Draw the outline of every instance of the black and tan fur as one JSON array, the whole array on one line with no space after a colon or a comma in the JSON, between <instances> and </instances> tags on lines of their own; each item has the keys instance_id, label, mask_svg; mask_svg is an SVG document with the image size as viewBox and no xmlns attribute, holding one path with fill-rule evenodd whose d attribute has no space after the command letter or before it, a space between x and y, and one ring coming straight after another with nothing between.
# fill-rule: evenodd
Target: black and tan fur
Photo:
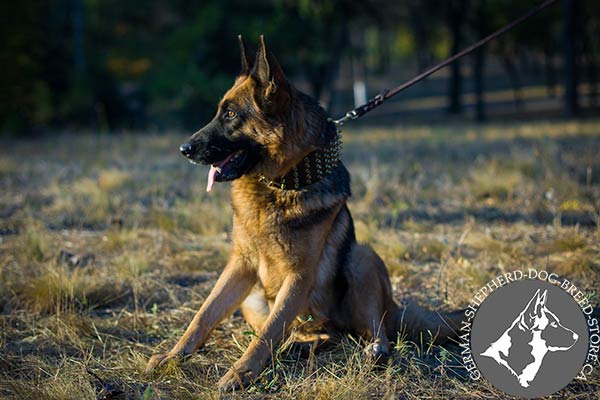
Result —
<instances>
[{"instance_id":1,"label":"black and tan fur","mask_svg":"<svg viewBox=\"0 0 600 400\"><path fill-rule=\"evenodd\" d=\"M298 190L288 190L266 185L264 181L284 176L307 155L322 148L335 139L336 129L316 101L291 86L262 38L253 68L247 59L240 37L243 71L220 102L216 116L209 124L193 135L180 149L192 161L214 165L230 158L216 175L216 181L232 180L231 195L234 212L231 257L212 291L177 344L168 353L153 356L148 365L148 371L172 359L180 359L192 354L204 345L214 327L240 306L245 319L258 334L244 354L220 381L219 386L224 389L246 386L258 376L271 357L273 344L278 344L303 316L311 315L313 323L302 324L296 335L305 338L323 338L332 333L349 332L359 335L372 343L365 349L370 356L384 360L390 352L390 342L401 329L409 332L428 331L440 338L447 337L452 331L438 314L414 307L400 308L393 299L388 273L382 260L371 248L356 242L353 221L346 203L351 193L349 173L340 161L324 179ZM457 316L448 316L455 323Z\"/></svg>"}]
</instances>

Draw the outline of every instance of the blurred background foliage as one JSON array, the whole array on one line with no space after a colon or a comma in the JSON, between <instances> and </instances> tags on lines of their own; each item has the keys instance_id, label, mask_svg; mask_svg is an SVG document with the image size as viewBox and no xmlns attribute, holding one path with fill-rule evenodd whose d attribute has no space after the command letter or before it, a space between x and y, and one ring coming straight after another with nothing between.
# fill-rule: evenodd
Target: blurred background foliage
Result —
<instances>
[{"instance_id":1,"label":"blurred background foliage","mask_svg":"<svg viewBox=\"0 0 600 400\"><path fill-rule=\"evenodd\" d=\"M294 81L337 115L361 100L360 84L365 85L368 97L409 77L523 14L538 2L534 1L499 0L369 0L358 2L346 0L262 0L251 2L236 0L145 0L31 0L16 2L2 2L0 31L4 46L0 47L0 133L11 135L42 132L51 129L138 130L195 129L208 121L221 94L229 87L240 67L236 35L241 33L252 48L260 34L265 34L269 45ZM560 98L548 108L570 116L597 110L600 11L594 0L562 0L474 56L463 60L441 75L436 86L432 79L407 94L408 98L445 98L437 111L440 116L469 113L482 122L494 113L492 108L486 109L485 92L506 89L510 91L510 112L526 112L522 102L529 100L527 88L542 85L542 98ZM407 107L388 108L392 116Z\"/></svg>"}]
</instances>

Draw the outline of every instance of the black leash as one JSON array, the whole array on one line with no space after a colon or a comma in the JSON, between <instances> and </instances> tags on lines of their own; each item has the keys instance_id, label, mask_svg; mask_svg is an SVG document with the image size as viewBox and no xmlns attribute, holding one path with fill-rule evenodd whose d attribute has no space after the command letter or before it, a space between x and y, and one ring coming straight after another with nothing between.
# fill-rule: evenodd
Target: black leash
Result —
<instances>
[{"instance_id":1,"label":"black leash","mask_svg":"<svg viewBox=\"0 0 600 400\"><path fill-rule=\"evenodd\" d=\"M346 113L344 117L333 121L338 128L342 126L346 121L356 119L360 117L379 106L385 101L439 70L460 58L470 53L512 29L519 24L556 2L558 0L546 0L525 14L491 34L459 52L408 81L390 90L384 89L366 103Z\"/></svg>"}]
</instances>

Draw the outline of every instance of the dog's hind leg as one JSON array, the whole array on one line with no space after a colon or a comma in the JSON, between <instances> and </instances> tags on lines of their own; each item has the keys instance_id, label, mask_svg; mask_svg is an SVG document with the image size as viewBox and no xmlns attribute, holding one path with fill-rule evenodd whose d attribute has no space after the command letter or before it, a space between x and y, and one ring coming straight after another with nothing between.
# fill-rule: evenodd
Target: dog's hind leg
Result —
<instances>
[{"instance_id":1,"label":"dog's hind leg","mask_svg":"<svg viewBox=\"0 0 600 400\"><path fill-rule=\"evenodd\" d=\"M377 358L390 352L389 339L395 340L399 333L405 334L413 341L425 340L438 344L442 343L452 337L456 337L461 322L464 317L463 310L444 314L425 309L412 302L402 308L397 305L393 299L392 290L387 271L383 262L377 254L369 247L356 244L352 249L350 261L347 266L346 274L349 284L349 291L345 301L352 314L352 321L351 326L354 331L373 342L366 350L371 355Z\"/></svg>"},{"instance_id":2,"label":"dog's hind leg","mask_svg":"<svg viewBox=\"0 0 600 400\"><path fill-rule=\"evenodd\" d=\"M366 339L372 341L365 350L366 355L380 362L386 362L391 352L389 340L388 325L387 319L391 317L387 312L388 303L391 299L391 287L385 266L377 254L369 247L355 244L352 249L345 274L349 284L345 301L351 313L351 329Z\"/></svg>"},{"instance_id":3,"label":"dog's hind leg","mask_svg":"<svg viewBox=\"0 0 600 400\"><path fill-rule=\"evenodd\" d=\"M373 304L369 305L363 309L367 312L362 321L354 324L354 329L364 338L371 341L364 349L365 354L368 358L372 359L378 363L385 363L388 359L391 353L391 349L384 321L386 316L377 309Z\"/></svg>"}]
</instances>

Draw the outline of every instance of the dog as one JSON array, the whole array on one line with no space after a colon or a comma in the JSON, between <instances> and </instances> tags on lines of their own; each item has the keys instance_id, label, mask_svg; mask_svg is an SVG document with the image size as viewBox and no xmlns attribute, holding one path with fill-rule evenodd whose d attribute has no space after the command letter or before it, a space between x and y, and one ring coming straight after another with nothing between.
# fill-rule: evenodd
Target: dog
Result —
<instances>
[{"instance_id":1,"label":"dog","mask_svg":"<svg viewBox=\"0 0 600 400\"><path fill-rule=\"evenodd\" d=\"M215 182L231 181L231 197L233 209L232 255L211 292L176 345L167 353L153 356L148 363L147 372L168 362L188 357L204 345L214 327L239 307L246 321L257 334L243 355L220 380L219 386L223 391L246 387L256 379L272 356L272 348L292 332L299 341L325 340L340 332L351 332L371 342L365 352L377 360L385 360L390 353L390 341L395 339L400 330L408 333L429 332L438 342L451 335L459 324L461 313L443 315L411 305L402 309L395 303L387 270L382 260L370 247L357 243L352 218L346 203L351 194L349 173L340 160L340 138L335 125L317 101L292 86L261 35L254 64L248 60L243 40L240 35L241 73L219 103L215 118L180 146L180 151L193 163L209 165L207 191L211 191Z\"/></svg>"},{"instance_id":2,"label":"dog","mask_svg":"<svg viewBox=\"0 0 600 400\"><path fill-rule=\"evenodd\" d=\"M578 340L578 334L561 324L557 316L546 307L547 297L547 289L541 294L539 288L526 306L503 334L480 355L492 358L500 365L504 366L515 376L522 387L527 388L535 378L548 352L566 351L572 348ZM523 352L529 352L531 361L527 363L522 361Z\"/></svg>"}]
</instances>

